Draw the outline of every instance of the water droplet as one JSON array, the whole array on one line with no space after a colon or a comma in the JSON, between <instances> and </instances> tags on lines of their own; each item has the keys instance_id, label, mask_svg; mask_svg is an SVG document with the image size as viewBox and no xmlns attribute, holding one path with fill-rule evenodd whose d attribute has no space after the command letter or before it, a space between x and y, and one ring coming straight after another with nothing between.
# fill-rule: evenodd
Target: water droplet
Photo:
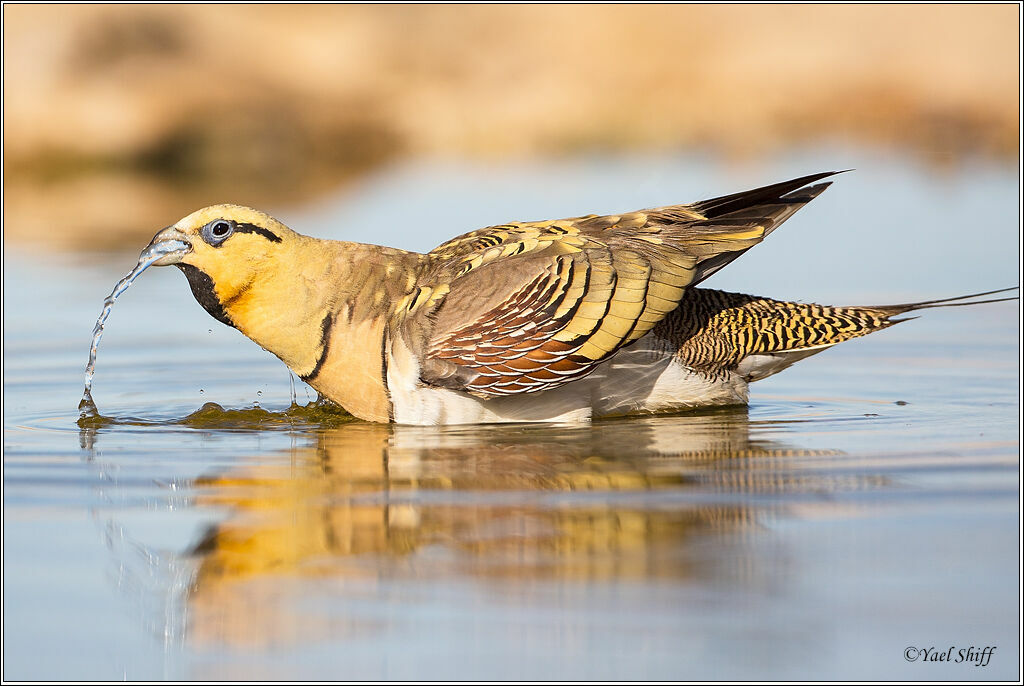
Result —
<instances>
[{"instance_id":1,"label":"water droplet","mask_svg":"<svg viewBox=\"0 0 1024 686\"><path fill-rule=\"evenodd\" d=\"M208 334L212 334L212 329L208 329Z\"/></svg>"},{"instance_id":2,"label":"water droplet","mask_svg":"<svg viewBox=\"0 0 1024 686\"><path fill-rule=\"evenodd\" d=\"M84 394L82 399L78 407L80 414L80 418L90 418L98 415L98 410L91 396L91 392L87 389Z\"/></svg>"},{"instance_id":3,"label":"water droplet","mask_svg":"<svg viewBox=\"0 0 1024 686\"><path fill-rule=\"evenodd\" d=\"M262 396L262 391L260 390L257 391L257 396L260 397Z\"/></svg>"},{"instance_id":4,"label":"water droplet","mask_svg":"<svg viewBox=\"0 0 1024 686\"><path fill-rule=\"evenodd\" d=\"M204 389L199 389L199 394L202 395L204 394Z\"/></svg>"}]
</instances>

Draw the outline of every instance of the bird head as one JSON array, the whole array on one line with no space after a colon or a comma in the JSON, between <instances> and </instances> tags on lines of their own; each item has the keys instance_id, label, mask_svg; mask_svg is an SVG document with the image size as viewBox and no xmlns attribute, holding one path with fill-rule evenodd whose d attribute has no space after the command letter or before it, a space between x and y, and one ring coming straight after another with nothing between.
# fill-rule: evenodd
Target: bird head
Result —
<instances>
[{"instance_id":1,"label":"bird head","mask_svg":"<svg viewBox=\"0 0 1024 686\"><path fill-rule=\"evenodd\" d=\"M254 209L238 205L222 204L200 209L159 232L146 249L152 254L164 253L153 264L160 266L175 265L183 271L198 302L213 316L224 323L234 326L226 310L227 306L250 288L261 273L293 243L298 235L269 215Z\"/></svg>"}]
</instances>

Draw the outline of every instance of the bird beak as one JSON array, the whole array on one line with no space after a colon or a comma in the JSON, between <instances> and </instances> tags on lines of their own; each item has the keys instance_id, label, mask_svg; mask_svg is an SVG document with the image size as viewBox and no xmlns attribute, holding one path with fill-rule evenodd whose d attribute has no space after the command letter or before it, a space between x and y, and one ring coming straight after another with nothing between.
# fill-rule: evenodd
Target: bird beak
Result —
<instances>
[{"instance_id":1,"label":"bird beak","mask_svg":"<svg viewBox=\"0 0 1024 686\"><path fill-rule=\"evenodd\" d=\"M192 250L192 245L184 234L172 226L164 229L157 234L143 252L143 256L155 257L160 254L161 256L151 264L158 266L166 266L180 263L185 255Z\"/></svg>"}]
</instances>

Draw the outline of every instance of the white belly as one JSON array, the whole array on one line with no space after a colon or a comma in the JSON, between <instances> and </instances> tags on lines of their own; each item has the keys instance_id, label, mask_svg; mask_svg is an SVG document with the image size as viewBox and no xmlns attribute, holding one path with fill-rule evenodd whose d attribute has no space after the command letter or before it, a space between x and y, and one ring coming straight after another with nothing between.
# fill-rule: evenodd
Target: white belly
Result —
<instances>
[{"instance_id":1,"label":"white belly","mask_svg":"<svg viewBox=\"0 0 1024 686\"><path fill-rule=\"evenodd\" d=\"M423 425L522 422L586 422L594 418L675 411L708 406L743 404L747 402L747 382L738 374L726 372L714 377L688 369L674 359L666 344L648 335L628 348L621 350L586 377L551 390L506 397L480 399L463 392L424 386L418 382L418 364L403 350L393 351L389 357L388 380L395 423Z\"/></svg>"}]
</instances>

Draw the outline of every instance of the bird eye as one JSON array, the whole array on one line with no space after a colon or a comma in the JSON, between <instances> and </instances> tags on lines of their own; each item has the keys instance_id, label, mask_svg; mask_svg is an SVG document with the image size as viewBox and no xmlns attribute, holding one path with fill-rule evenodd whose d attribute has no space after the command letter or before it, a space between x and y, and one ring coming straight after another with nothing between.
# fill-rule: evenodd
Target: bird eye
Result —
<instances>
[{"instance_id":1,"label":"bird eye","mask_svg":"<svg viewBox=\"0 0 1024 686\"><path fill-rule=\"evenodd\" d=\"M204 226L201 233L204 240L211 245L216 247L228 238L235 231L235 223L230 220L219 219L211 222Z\"/></svg>"}]
</instances>

